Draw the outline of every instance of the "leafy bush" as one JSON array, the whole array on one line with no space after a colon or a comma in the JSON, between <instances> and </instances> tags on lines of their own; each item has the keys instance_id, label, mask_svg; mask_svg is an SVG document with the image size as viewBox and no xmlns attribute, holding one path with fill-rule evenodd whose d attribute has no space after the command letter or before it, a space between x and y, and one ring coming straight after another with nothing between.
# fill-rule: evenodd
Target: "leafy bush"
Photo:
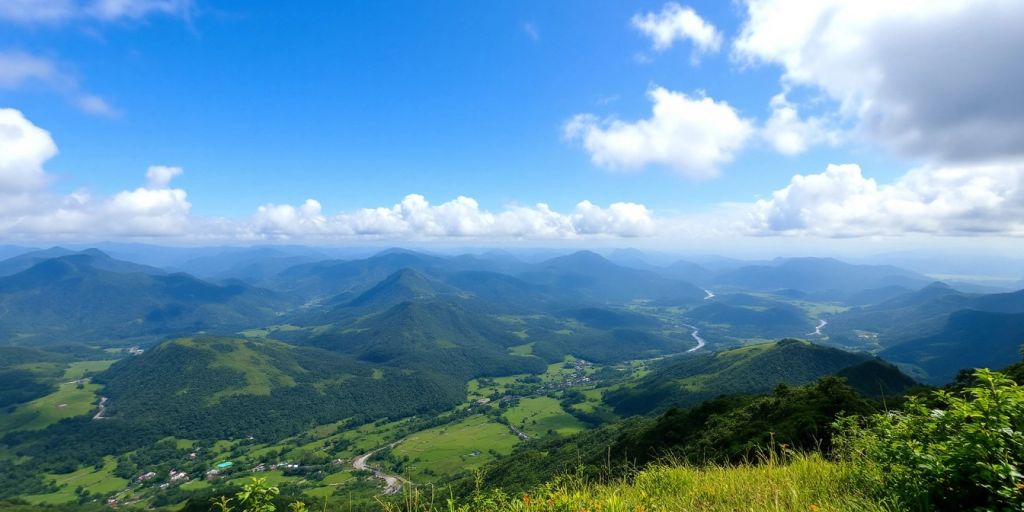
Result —
<instances>
[{"instance_id":1,"label":"leafy bush","mask_svg":"<svg viewBox=\"0 0 1024 512\"><path fill-rule=\"evenodd\" d=\"M1024 504L1024 388L1002 374L988 370L977 370L974 384L958 393L937 390L928 400L913 396L901 411L874 415L862 420L847 418L836 423L836 430L845 432L839 442L843 454L861 468L861 478L875 480L902 508L928 510L1023 510Z\"/></svg>"}]
</instances>

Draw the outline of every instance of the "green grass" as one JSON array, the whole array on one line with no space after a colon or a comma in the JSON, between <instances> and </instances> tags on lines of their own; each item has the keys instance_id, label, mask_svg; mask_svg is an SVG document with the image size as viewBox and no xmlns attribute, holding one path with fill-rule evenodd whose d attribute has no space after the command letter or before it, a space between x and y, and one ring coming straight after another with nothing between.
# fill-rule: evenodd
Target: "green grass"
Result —
<instances>
[{"instance_id":1,"label":"green grass","mask_svg":"<svg viewBox=\"0 0 1024 512\"><path fill-rule=\"evenodd\" d=\"M98 470L93 467L82 468L71 473L61 475L53 474L46 475L45 477L60 488L57 492L47 494L24 496L25 501L34 504L55 504L68 503L79 499L74 492L76 488L81 487L93 494L104 496L114 493L123 489L128 485L128 481L117 477L111 474L116 467L116 461L109 456L104 459L104 466Z\"/></svg>"},{"instance_id":2,"label":"green grass","mask_svg":"<svg viewBox=\"0 0 1024 512\"><path fill-rule=\"evenodd\" d=\"M846 512L851 511L874 512L895 509L876 502L873 491L857 484L854 469L849 465L825 461L818 455L804 456L797 455L790 463L771 462L755 465L698 468L674 465L653 466L639 472L627 481L604 483L590 482L578 477L568 476L530 492L511 496L485 493L475 501L454 509L458 512L515 512L520 511L543 512L568 511L638 512L669 511L716 512L750 511L785 512ZM410 490L401 506L388 510L414 512L436 512L451 510L441 503L430 504L427 494Z\"/></svg>"},{"instance_id":3,"label":"green grass","mask_svg":"<svg viewBox=\"0 0 1024 512\"><path fill-rule=\"evenodd\" d=\"M548 493L553 500L575 502L580 509L593 509L602 505L604 510L656 510L719 511L754 510L761 511L826 511L881 510L868 496L858 494L852 484L852 473L850 467L825 461L815 457L801 457L789 464L744 465L732 467L715 467L699 469L685 466L665 466L649 468L639 473L631 482L606 485L591 485L572 478Z\"/></svg>"},{"instance_id":4,"label":"green grass","mask_svg":"<svg viewBox=\"0 0 1024 512\"><path fill-rule=\"evenodd\" d=\"M66 381L75 380L83 378L87 372L92 373L97 373L105 370L118 360L99 360L97 361L82 361L70 363L65 370L63 377Z\"/></svg>"},{"instance_id":5,"label":"green grass","mask_svg":"<svg viewBox=\"0 0 1024 512\"><path fill-rule=\"evenodd\" d=\"M511 346L508 350L510 354L516 355L527 356L533 354L533 350L534 342L530 342L522 345Z\"/></svg>"},{"instance_id":6,"label":"green grass","mask_svg":"<svg viewBox=\"0 0 1024 512\"><path fill-rule=\"evenodd\" d=\"M243 475L230 480L231 483L239 485L249 483L253 477L262 478L266 478L268 485L278 486L285 483L295 483L303 478L296 476L285 476L281 470L274 470L272 471L268 471Z\"/></svg>"},{"instance_id":7,"label":"green grass","mask_svg":"<svg viewBox=\"0 0 1024 512\"><path fill-rule=\"evenodd\" d=\"M215 360L210 364L210 368L224 368L242 373L246 382L245 386L227 389L212 394L208 400L210 404L215 404L225 397L239 395L269 395L274 388L295 386L295 381L290 375L280 370L273 363L270 355L254 350L250 347L250 342L223 338L215 341L230 348L230 350L214 350L205 344L189 338L182 338L173 342L180 345L208 350L215 354ZM270 341L261 341L264 345L285 347L285 345ZM305 371L300 368L294 368L298 372Z\"/></svg>"},{"instance_id":8,"label":"green grass","mask_svg":"<svg viewBox=\"0 0 1024 512\"><path fill-rule=\"evenodd\" d=\"M59 385L58 391L19 406L12 412L0 411L0 432L7 432L19 430L40 430L63 419L90 413L96 408L97 392L100 388L98 384L86 383L79 390L75 381Z\"/></svg>"},{"instance_id":9,"label":"green grass","mask_svg":"<svg viewBox=\"0 0 1024 512\"><path fill-rule=\"evenodd\" d=\"M211 484L205 480L199 479L195 479L181 484L180 489L188 491L194 491L206 489L212 486Z\"/></svg>"},{"instance_id":10,"label":"green grass","mask_svg":"<svg viewBox=\"0 0 1024 512\"><path fill-rule=\"evenodd\" d=\"M553 431L559 435L570 435L581 431L586 428L580 421L563 410L558 400L551 397L542 396L538 397L522 398L516 406L507 410L504 415L511 423L531 437L543 437L549 435L549 431Z\"/></svg>"},{"instance_id":11,"label":"green grass","mask_svg":"<svg viewBox=\"0 0 1024 512\"><path fill-rule=\"evenodd\" d=\"M491 451L504 455L509 454L518 442L518 438L504 425L495 422L484 416L474 415L459 422L422 431L412 435L393 448L392 453L400 457L407 456L414 461L407 466L411 479L417 482L430 480L434 478L424 474L423 470L428 469L440 476L454 474L464 470L476 469L495 458Z\"/></svg>"}]
</instances>

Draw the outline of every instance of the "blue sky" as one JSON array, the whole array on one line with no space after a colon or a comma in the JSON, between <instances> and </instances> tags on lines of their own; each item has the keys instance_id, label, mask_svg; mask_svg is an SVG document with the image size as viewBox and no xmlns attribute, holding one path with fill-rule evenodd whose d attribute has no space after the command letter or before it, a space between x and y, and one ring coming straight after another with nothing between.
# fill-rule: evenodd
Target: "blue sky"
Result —
<instances>
[{"instance_id":1,"label":"blue sky","mask_svg":"<svg viewBox=\"0 0 1024 512\"><path fill-rule=\"evenodd\" d=\"M81 236L191 236L210 227L211 219L250 219L261 205L298 205L314 197L327 224L335 214L395 205L409 194L419 194L435 205L463 196L474 198L480 209L497 214L512 205L545 204L568 215L584 199L604 209L615 203L642 204L657 227L582 229L572 220L571 235L670 237L675 225L703 225L708 217L733 219L707 236L779 235L825 237L929 235L1018 237L1022 226L1006 219L1021 204L1019 151L1009 143L966 157L942 154L918 140L893 142L892 131L944 135L980 121L970 112L938 112L926 101L911 116L896 110L918 92L907 87L942 67L975 71L973 62L942 62L931 55L915 61L919 46L847 49L831 48L802 26L831 19L836 38L874 36L909 16L878 1L866 7L838 1L839 18L826 9L789 27L764 11L784 14L793 2L761 0L674 3L589 1L306 2L285 6L278 2L202 0L41 0L32 7L20 0L0 9L0 106L19 111L27 122L48 132L59 154L41 160L49 204L86 187L97 205L144 185L146 169L154 165L181 167L185 171L159 187L187 190L186 227L156 230L118 227ZM700 152L679 130L640 132L642 146L627 150L601 137L613 132L616 119L632 128L654 117L651 91L658 87L688 103L707 99L738 121L707 141L727 155L710 164L693 164L684 154L654 155L664 145ZM1021 9L996 0L974 4L943 0L936 14L917 19L923 41L941 40L953 21L986 14L1021 21ZM947 88L933 103L946 105L993 87L992 123L1019 130L1018 98L999 97L998 75L989 80ZM798 114L805 151L780 151L766 134L775 96L783 92ZM638 25L637 16L668 24L685 10L718 34L717 49L704 48L694 35L673 31L668 49ZM950 213L941 207L978 172L998 182L982 192L1011 195ZM813 205L772 202L751 212L742 210L788 186L795 175L820 175L825 188L803 193ZM918 217L872 229L871 205L898 216L908 200L943 218L939 228ZM852 69L903 69L913 60L921 69L884 83L829 78ZM313 228L292 229L276 221L271 229L231 227L255 237L303 239ZM76 236L76 228L49 230L21 225L6 236ZM592 115L584 131L598 138L567 134L566 125L579 114ZM830 210L847 210L854 202L866 212L833 225ZM828 164L858 164L858 172L826 174ZM942 205L919 182L949 188ZM870 179L880 188L906 181L904 187L883 193L862 190ZM947 182L930 174L961 168L961 177ZM1013 62L1021 51L1003 50L994 63ZM48 71L25 72L26 61L48 63ZM425 236L483 232L441 228ZM531 238L530 230L501 230L503 236ZM413 237L424 234L408 227L385 235ZM924 169L913 185L905 176L914 169ZM702 128L718 121L697 119L689 123ZM864 24L842 23L844 11ZM40 15L40 5L53 7L53 15ZM1013 103L1008 117L997 101ZM609 155L612 163L595 161L597 153ZM805 39L786 42L789 31Z\"/></svg>"}]
</instances>

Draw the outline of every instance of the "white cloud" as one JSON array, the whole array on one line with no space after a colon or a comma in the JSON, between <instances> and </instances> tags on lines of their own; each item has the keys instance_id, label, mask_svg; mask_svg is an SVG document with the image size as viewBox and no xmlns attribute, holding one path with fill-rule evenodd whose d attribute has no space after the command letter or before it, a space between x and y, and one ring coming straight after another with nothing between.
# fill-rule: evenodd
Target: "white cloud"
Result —
<instances>
[{"instance_id":1,"label":"white cloud","mask_svg":"<svg viewBox=\"0 0 1024 512\"><path fill-rule=\"evenodd\" d=\"M1014 236L1024 235L1024 163L925 167L912 170L890 184L879 184L874 179L865 177L857 164L829 165L823 173L794 176L788 186L772 193L771 198L758 201L748 208L750 230L757 234L807 235L826 237L894 236L916 233L935 235L975 235L990 234Z\"/></svg>"},{"instance_id":2,"label":"white cloud","mask_svg":"<svg viewBox=\"0 0 1024 512\"><path fill-rule=\"evenodd\" d=\"M19 51L0 51L0 89L25 89L41 87L52 90L62 95L79 108L88 113L102 115L112 115L116 112L103 98L83 91L75 75L50 58L34 55Z\"/></svg>"},{"instance_id":3,"label":"white cloud","mask_svg":"<svg viewBox=\"0 0 1024 512\"><path fill-rule=\"evenodd\" d=\"M328 217L323 214L320 203L312 199L299 206L271 204L260 207L247 229L246 238L288 238L317 237L326 238L359 237L443 238L448 237L553 239L567 239L588 236L630 237L650 235L656 231L652 212L643 205L632 203L614 203L605 209L588 201L581 201L572 212L558 213L545 204L530 206L513 205L499 212L484 211L473 198L460 196L450 201L433 205L419 194L409 194L399 203L389 207L365 208Z\"/></svg>"},{"instance_id":4,"label":"white cloud","mask_svg":"<svg viewBox=\"0 0 1024 512\"><path fill-rule=\"evenodd\" d=\"M170 188L170 180L181 173L181 168L152 166L147 174L150 186L120 192L108 198L95 198L85 190L62 196L53 193L46 187L51 180L43 165L57 153L57 147L49 133L35 125L16 109L0 109L0 235L90 235L160 236L188 234L190 224L189 211L191 207L184 189Z\"/></svg>"},{"instance_id":5,"label":"white cloud","mask_svg":"<svg viewBox=\"0 0 1024 512\"><path fill-rule=\"evenodd\" d=\"M673 46L675 42L689 40L693 42L695 49L695 56L700 53L715 52L721 47L722 36L714 26L703 19L690 7L685 7L673 2L665 3L660 13L651 12L634 15L631 20L632 26L651 39L653 49L657 51L663 51Z\"/></svg>"},{"instance_id":6,"label":"white cloud","mask_svg":"<svg viewBox=\"0 0 1024 512\"><path fill-rule=\"evenodd\" d=\"M664 165L692 178L706 178L716 176L720 165L730 162L754 132L752 121L740 117L728 103L703 96L692 98L683 93L655 87L647 93L654 105L651 118L630 122L615 120L602 121L590 114L580 114L569 120L564 127L564 135L571 140L580 140L589 153L594 164L612 169L639 169L649 165Z\"/></svg>"},{"instance_id":7,"label":"white cloud","mask_svg":"<svg viewBox=\"0 0 1024 512\"><path fill-rule=\"evenodd\" d=\"M298 239L325 240L361 237L419 239L458 237L524 239L568 239L584 237L628 237L647 236L657 232L653 213L641 204L621 202L602 207L583 200L570 212L558 213L545 204L530 206L512 205L498 212L486 211L472 198L463 196L435 205L419 194L409 194L400 203L387 207L359 209L328 216L318 201L310 199L300 205L270 204L259 207L251 218L233 220L192 216L186 190L172 187L172 180L184 173L180 167L152 166L146 171L147 186L119 192L109 197L96 197L84 190L61 196L47 189L49 177L42 166L57 153L57 147L49 133L30 122L16 109L0 109L0 235L11 237L175 237L185 239L255 240L260 239Z\"/></svg>"},{"instance_id":8,"label":"white cloud","mask_svg":"<svg viewBox=\"0 0 1024 512\"><path fill-rule=\"evenodd\" d=\"M831 126L829 120L819 117L802 118L796 105L787 100L785 91L773 97L769 103L773 113L761 129L761 136L766 140L779 152L786 155L796 155L804 152L813 145L824 143L835 145L841 139L838 130Z\"/></svg>"},{"instance_id":9,"label":"white cloud","mask_svg":"<svg viewBox=\"0 0 1024 512\"><path fill-rule=\"evenodd\" d=\"M163 166L150 166L147 171L146 175L150 188L159 189L167 188L172 179L183 174L183 169L179 167Z\"/></svg>"},{"instance_id":10,"label":"white cloud","mask_svg":"<svg viewBox=\"0 0 1024 512\"><path fill-rule=\"evenodd\" d=\"M0 19L23 24L53 24L76 20L91 19L108 22L124 19L137 20L153 14L159 14L182 17L187 17L194 8L194 0L4 0L0 5Z\"/></svg>"},{"instance_id":11,"label":"white cloud","mask_svg":"<svg viewBox=\"0 0 1024 512\"><path fill-rule=\"evenodd\" d=\"M783 82L789 86L805 86L823 91L838 104L843 115L856 121L861 132L908 155L925 157L936 162L980 161L1024 156L1024 105L1019 92L1024 79L1024 3L1016 0L864 0L860 1L746 0L747 18L733 48L735 58L745 62L778 64L784 69Z\"/></svg>"},{"instance_id":12,"label":"white cloud","mask_svg":"<svg viewBox=\"0 0 1024 512\"><path fill-rule=\"evenodd\" d=\"M42 164L57 154L57 147L48 132L36 126L24 117L19 110L5 108L0 110L0 198L6 193L17 193L35 191L43 188L49 181Z\"/></svg>"}]
</instances>

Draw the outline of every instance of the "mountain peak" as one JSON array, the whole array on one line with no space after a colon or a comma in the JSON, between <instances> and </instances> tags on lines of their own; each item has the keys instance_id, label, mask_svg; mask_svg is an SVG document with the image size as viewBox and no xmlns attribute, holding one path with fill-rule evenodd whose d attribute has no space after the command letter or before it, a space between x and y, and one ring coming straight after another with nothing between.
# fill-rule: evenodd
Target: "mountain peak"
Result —
<instances>
[{"instance_id":1,"label":"mountain peak","mask_svg":"<svg viewBox=\"0 0 1024 512\"><path fill-rule=\"evenodd\" d=\"M421 273L411 268L405 267L394 272L368 290L364 292L350 302L348 306L361 307L376 305L387 305L435 297L444 291L439 283L435 283Z\"/></svg>"}]
</instances>

